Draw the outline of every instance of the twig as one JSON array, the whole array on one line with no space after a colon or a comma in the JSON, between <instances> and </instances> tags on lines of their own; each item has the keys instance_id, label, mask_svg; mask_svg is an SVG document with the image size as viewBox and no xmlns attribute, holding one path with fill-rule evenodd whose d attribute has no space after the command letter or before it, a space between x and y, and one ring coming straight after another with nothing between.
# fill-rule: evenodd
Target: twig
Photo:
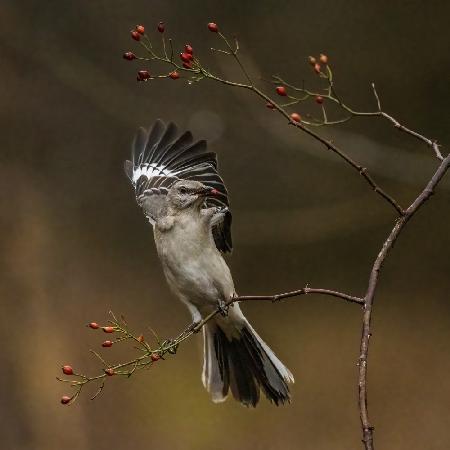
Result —
<instances>
[{"instance_id":1,"label":"twig","mask_svg":"<svg viewBox=\"0 0 450 450\"><path fill-rule=\"evenodd\" d=\"M365 117L378 116L387 120L393 124L395 128L423 142L433 150L437 158L441 161L444 159L437 142L427 138L423 135L410 129L403 125L396 119L382 110L379 96L374 83L370 83L377 103L377 111L371 112L365 112L357 111L342 102L340 98L338 98L333 90L326 94L315 92L308 90L303 87L297 87L287 82L279 76L277 75L273 77L273 83L280 83L295 91L304 93L307 95L303 98L297 100L302 101L308 98L313 98L320 96L337 104L344 110L349 113L350 113L351 117ZM335 122L333 123L325 121L322 125L332 125L340 122Z\"/></svg>"},{"instance_id":2,"label":"twig","mask_svg":"<svg viewBox=\"0 0 450 450\"><path fill-rule=\"evenodd\" d=\"M237 301L242 302L258 300L265 300L275 302L284 299L303 295L312 294L319 294L331 296L345 300L351 303L364 304L364 299L339 292L325 289L322 289L305 287L305 288L298 290L280 294L261 296L241 296L235 297L233 302Z\"/></svg>"}]
</instances>

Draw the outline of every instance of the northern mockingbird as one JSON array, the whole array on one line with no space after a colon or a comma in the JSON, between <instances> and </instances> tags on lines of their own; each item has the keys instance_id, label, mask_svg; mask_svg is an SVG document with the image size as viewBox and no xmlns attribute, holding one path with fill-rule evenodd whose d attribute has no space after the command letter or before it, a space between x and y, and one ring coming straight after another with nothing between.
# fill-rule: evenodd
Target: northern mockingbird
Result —
<instances>
[{"instance_id":1,"label":"northern mockingbird","mask_svg":"<svg viewBox=\"0 0 450 450\"><path fill-rule=\"evenodd\" d=\"M166 126L158 119L149 132L140 127L133 144L132 161L125 161L125 171L134 186L137 202L152 225L157 249L170 288L188 307L195 323L219 307L236 294L231 273L221 253L232 251L231 229L231 216L226 188L217 170L216 153L208 152L205 140L194 142L190 131L180 134L172 122ZM244 316L238 304L234 304L225 315L217 315L203 327L204 347L203 383L215 403L225 400L230 389L235 399L247 406L257 406L261 389L268 399L278 405L290 400L288 383L293 381L293 376L255 331Z\"/></svg>"}]
</instances>

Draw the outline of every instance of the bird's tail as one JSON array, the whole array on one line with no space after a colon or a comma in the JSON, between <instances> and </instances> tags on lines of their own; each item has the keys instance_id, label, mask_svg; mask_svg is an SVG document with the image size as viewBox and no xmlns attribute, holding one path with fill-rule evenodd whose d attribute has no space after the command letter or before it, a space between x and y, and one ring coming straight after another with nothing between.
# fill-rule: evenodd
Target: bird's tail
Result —
<instances>
[{"instance_id":1,"label":"bird's tail","mask_svg":"<svg viewBox=\"0 0 450 450\"><path fill-rule=\"evenodd\" d=\"M204 363L202 379L206 388L210 393L214 402L220 402L225 400L230 388L234 398L246 406L254 406L258 403L261 390L269 400L277 405L283 404L290 401L290 395L288 383L294 381L292 374L258 335L245 318L243 322L234 324L234 321L229 320L209 321L204 328Z\"/></svg>"}]
</instances>

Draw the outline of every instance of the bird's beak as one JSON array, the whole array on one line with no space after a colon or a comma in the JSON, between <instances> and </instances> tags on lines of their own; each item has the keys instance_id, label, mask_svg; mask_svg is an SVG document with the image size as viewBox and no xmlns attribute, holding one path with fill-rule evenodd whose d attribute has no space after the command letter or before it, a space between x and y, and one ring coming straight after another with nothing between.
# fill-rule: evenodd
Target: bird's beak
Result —
<instances>
[{"instance_id":1,"label":"bird's beak","mask_svg":"<svg viewBox=\"0 0 450 450\"><path fill-rule=\"evenodd\" d=\"M219 194L219 192L217 189L209 187L205 187L205 188L198 191L198 195L206 197L207 196L214 196Z\"/></svg>"}]
</instances>

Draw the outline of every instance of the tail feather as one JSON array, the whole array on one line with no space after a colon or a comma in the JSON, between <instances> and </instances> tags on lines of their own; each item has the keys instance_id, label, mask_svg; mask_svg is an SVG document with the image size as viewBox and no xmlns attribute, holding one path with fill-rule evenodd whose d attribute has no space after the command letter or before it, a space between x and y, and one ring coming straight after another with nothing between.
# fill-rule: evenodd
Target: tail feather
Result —
<instances>
[{"instance_id":1,"label":"tail feather","mask_svg":"<svg viewBox=\"0 0 450 450\"><path fill-rule=\"evenodd\" d=\"M289 382L293 382L293 376L258 335L247 321L236 326L236 333L230 338L229 333L225 333L218 323L212 322L208 323L204 329L205 345L205 356L203 376L204 385L211 394L213 401L218 402L225 400L230 389L234 398L246 406L256 406L260 398L261 390L269 400L277 405L283 404L290 401Z\"/></svg>"}]
</instances>

